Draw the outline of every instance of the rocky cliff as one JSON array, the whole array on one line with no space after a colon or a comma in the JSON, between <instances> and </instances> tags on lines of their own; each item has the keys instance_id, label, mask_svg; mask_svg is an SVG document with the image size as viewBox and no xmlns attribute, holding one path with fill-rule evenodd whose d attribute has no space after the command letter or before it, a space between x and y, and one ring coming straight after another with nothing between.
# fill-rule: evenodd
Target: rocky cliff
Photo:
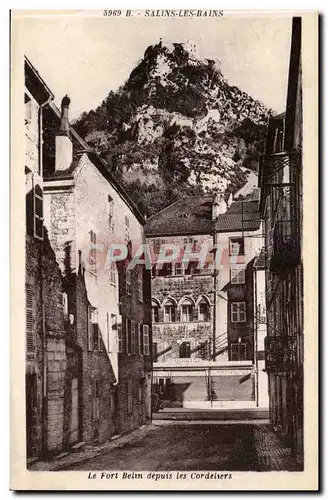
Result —
<instances>
[{"instance_id":1,"label":"rocky cliff","mask_svg":"<svg viewBox=\"0 0 328 500\"><path fill-rule=\"evenodd\" d=\"M178 199L182 195L199 194L203 192L230 191L236 194L242 188L240 195L245 196L256 183L258 153L262 152L267 121L272 112L261 103L234 86L229 85L221 71L219 61L198 58L196 49L180 43L164 44L160 42L155 45L148 47L141 61L132 72L128 80L115 92L111 91L98 108L82 115L74 125L77 130L97 151L108 163L109 167L124 185L143 213L150 215Z\"/></svg>"}]
</instances>

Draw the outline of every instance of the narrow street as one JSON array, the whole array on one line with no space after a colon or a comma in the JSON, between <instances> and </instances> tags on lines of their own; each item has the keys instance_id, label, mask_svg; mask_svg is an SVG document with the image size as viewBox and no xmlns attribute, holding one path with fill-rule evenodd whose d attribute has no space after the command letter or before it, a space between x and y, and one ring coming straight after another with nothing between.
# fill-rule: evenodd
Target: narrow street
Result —
<instances>
[{"instance_id":1,"label":"narrow street","mask_svg":"<svg viewBox=\"0 0 328 500\"><path fill-rule=\"evenodd\" d=\"M162 426L157 426L143 439L124 444L118 448L101 453L96 457L69 467L64 468L68 470L204 470L226 470L230 471L237 470L242 471L257 470L257 464L254 435L251 425L244 424L234 425L182 424L170 424Z\"/></svg>"}]
</instances>

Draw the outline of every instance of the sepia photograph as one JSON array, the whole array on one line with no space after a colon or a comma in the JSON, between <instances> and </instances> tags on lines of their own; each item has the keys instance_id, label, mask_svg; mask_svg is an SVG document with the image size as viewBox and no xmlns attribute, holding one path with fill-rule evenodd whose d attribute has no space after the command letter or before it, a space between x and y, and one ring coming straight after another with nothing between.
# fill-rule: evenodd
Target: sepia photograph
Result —
<instances>
[{"instance_id":1,"label":"sepia photograph","mask_svg":"<svg viewBox=\"0 0 328 500\"><path fill-rule=\"evenodd\" d=\"M317 322L315 305L316 289L316 205L311 198L317 189L316 135L316 63L318 18L316 12L190 10L113 10L95 11L11 11L12 134L12 215L17 232L12 247L19 257L13 263L11 363L18 367L12 380L12 489L83 489L162 489L317 489ZM312 288L312 300L305 294Z\"/></svg>"}]
</instances>

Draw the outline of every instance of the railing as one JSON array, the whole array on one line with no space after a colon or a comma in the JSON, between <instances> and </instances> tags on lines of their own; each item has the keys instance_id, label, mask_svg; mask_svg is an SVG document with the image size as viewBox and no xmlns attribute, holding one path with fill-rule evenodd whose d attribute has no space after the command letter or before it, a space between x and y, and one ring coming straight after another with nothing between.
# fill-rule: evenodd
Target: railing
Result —
<instances>
[{"instance_id":1,"label":"railing","mask_svg":"<svg viewBox=\"0 0 328 500\"><path fill-rule=\"evenodd\" d=\"M282 374L294 371L296 370L299 364L299 353L302 351L300 343L302 340L300 336L296 335L291 336L285 335L281 335L279 336L265 337L265 365L267 373L278 373Z\"/></svg>"},{"instance_id":2,"label":"railing","mask_svg":"<svg viewBox=\"0 0 328 500\"><path fill-rule=\"evenodd\" d=\"M274 230L269 234L268 249L268 258L269 268L271 272L276 274L283 273L291 267L297 266L300 261L300 236L298 232L298 226L296 220L280 220L275 222Z\"/></svg>"}]
</instances>

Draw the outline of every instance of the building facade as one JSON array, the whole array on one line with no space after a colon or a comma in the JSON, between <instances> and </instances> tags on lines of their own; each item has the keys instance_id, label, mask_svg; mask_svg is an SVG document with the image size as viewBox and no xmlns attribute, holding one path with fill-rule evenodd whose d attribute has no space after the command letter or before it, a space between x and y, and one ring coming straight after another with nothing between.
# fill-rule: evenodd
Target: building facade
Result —
<instances>
[{"instance_id":1,"label":"building facade","mask_svg":"<svg viewBox=\"0 0 328 500\"><path fill-rule=\"evenodd\" d=\"M54 453L62 449L63 441L64 397L65 375L67 362L65 344L65 329L62 305L63 289L60 270L48 239L48 235L43 223L43 167L42 154L43 134L42 121L44 109L53 98L53 94L28 60L24 61L25 69L25 180L26 191L25 290L26 335L25 339L26 361L26 376L25 380L26 394L26 452L28 460L38 456Z\"/></svg>"},{"instance_id":2,"label":"building facade","mask_svg":"<svg viewBox=\"0 0 328 500\"><path fill-rule=\"evenodd\" d=\"M266 368L269 377L270 415L272 424L288 445L297 453L302 455L303 451L303 277L302 250L302 94L301 49L301 18L294 18L293 23L286 112L271 119L268 128L266 151L260 166L261 211L265 224L267 332L266 343Z\"/></svg>"},{"instance_id":3,"label":"building facade","mask_svg":"<svg viewBox=\"0 0 328 500\"><path fill-rule=\"evenodd\" d=\"M252 406L257 404L255 390L255 361L257 354L254 325L254 263L261 250L263 241L257 200L239 201L227 200L219 195L209 195L181 200L148 219L146 227L147 239L151 247L153 261L152 286L153 353L155 382L161 386L160 391L165 392L171 391L170 399L185 406ZM172 262L160 263L164 254L172 256ZM265 395L267 391L265 380L260 389ZM177 386L186 386L183 394ZM205 264L199 269L199 260ZM172 391L180 392L177 397Z\"/></svg>"},{"instance_id":4,"label":"building facade","mask_svg":"<svg viewBox=\"0 0 328 500\"><path fill-rule=\"evenodd\" d=\"M25 58L25 114L26 148L25 171L26 193L26 424L28 457L48 456L87 443L104 441L116 434L131 431L151 419L151 385L152 351L150 273L144 266L129 266L133 255L144 241L144 219L102 161L69 124L69 98L64 96L60 111L53 102L53 95L30 62ZM127 253L116 262L113 248L122 245Z\"/></svg>"},{"instance_id":5,"label":"building facade","mask_svg":"<svg viewBox=\"0 0 328 500\"><path fill-rule=\"evenodd\" d=\"M44 165L45 219L49 229L49 238L54 249L63 276L67 298L67 308L71 334L70 339L75 358L80 365L80 379L74 382L77 395L74 399L79 408L74 411L81 416L78 420L78 433L83 441L104 440L113 434L132 430L149 420L151 399L151 348L150 274L140 266L128 270L129 259L144 241L143 227L144 219L101 160L73 130L68 121L69 99L64 97L61 112L53 106L48 110L49 136L56 128L54 145L45 151ZM123 261L111 261L111 247L118 244L126 246L130 252Z\"/></svg>"}]
</instances>

